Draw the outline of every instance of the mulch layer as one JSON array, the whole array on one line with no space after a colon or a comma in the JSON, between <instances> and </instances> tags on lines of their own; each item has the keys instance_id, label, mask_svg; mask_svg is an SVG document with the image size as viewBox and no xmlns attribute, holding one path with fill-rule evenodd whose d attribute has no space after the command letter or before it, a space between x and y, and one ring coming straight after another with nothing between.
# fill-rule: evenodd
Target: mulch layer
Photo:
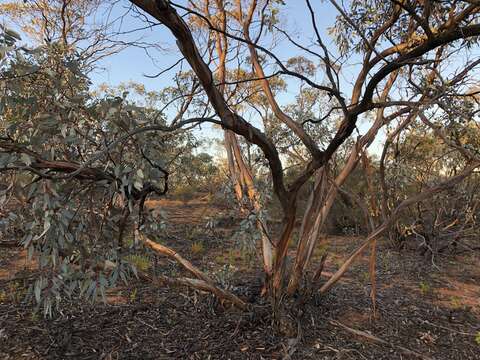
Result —
<instances>
[{"instance_id":1,"label":"mulch layer","mask_svg":"<svg viewBox=\"0 0 480 360\"><path fill-rule=\"evenodd\" d=\"M7 278L0 276L0 359L106 359L405 359L416 358L446 360L480 359L480 271L478 253L469 257L437 259L435 265L411 253L399 253L385 247L379 247L377 263L377 316L372 318L367 256L350 270L347 277L325 296L314 296L303 304L291 307L295 312L286 312L294 331L289 335L273 324L270 306L259 296L261 281L257 275L260 270L247 267L238 253L231 253L234 244L228 242L228 231L215 234L193 234L196 242L200 236L204 248L201 253L191 251L191 243L180 243L193 232L186 227L176 226L165 241L203 269L211 271L224 260L236 261L232 276L228 281L229 289L254 305L254 311L246 312L226 308L210 295L183 288L168 289L140 280L133 280L128 285L109 291L108 304L96 303L63 302L51 319L34 312L34 306L18 296L31 281L32 270L19 271ZM332 255L326 263L325 274L332 273L339 265L341 260L356 247L359 239L340 237L333 242ZM4 247L0 251L0 270L8 269L14 259L18 263L19 250Z\"/></svg>"}]
</instances>

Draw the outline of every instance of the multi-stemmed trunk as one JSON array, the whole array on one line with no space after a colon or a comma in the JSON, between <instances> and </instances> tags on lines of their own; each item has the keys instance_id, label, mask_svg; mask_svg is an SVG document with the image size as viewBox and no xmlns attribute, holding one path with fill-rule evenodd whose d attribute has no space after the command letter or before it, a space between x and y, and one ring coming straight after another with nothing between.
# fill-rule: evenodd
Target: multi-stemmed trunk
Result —
<instances>
[{"instance_id":1,"label":"multi-stemmed trunk","mask_svg":"<svg viewBox=\"0 0 480 360\"><path fill-rule=\"evenodd\" d=\"M277 58L276 61L284 73L296 76L311 85L326 92L339 103L343 116L336 133L324 150L319 150L318 145L307 133L304 127L285 114L277 103L256 53L257 45L250 38L248 32L257 1L252 2L245 17L241 9L242 1L237 1L239 11L229 14L237 19L242 26L244 39L231 35L237 40L247 45L255 73L275 117L297 136L310 153L311 160L291 185L285 183L283 167L277 147L266 134L248 122L229 105L224 95L225 61L223 67L223 80L220 85L215 83L211 70L200 54L187 24L167 1L131 0L137 5L168 27L176 38L179 49L195 73L220 121L215 121L228 130L260 148L268 162L274 191L281 205L284 220L283 229L278 239L271 244L267 237L263 244L263 249L271 247L271 256L264 256L264 266L268 275L271 294L275 303L286 294L294 294L305 275L326 220L338 193L339 189L354 169L382 126L405 114L415 112L421 106L426 106L429 100L422 97L417 102L401 101L397 104L389 103L402 108L388 116L383 115L384 104L389 102L389 93L400 69L420 58L429 52L457 40L479 35L480 29L475 25L457 26L473 7L465 13L455 13L439 32L431 32L429 36L411 41L416 34L413 26L402 40L402 45L388 48L378 55L374 47L381 37L397 22L403 10L400 5L394 7L391 18L370 37L362 66L357 78L348 105L330 73L334 66L317 31L318 43L325 50L323 60L331 86L316 84L306 77L288 70ZM377 239L395 220L401 210L412 204L430 197L462 180L480 165L478 158L468 157L469 163L462 173L403 201L374 229L363 243L319 290L322 294L329 290L344 274L355 259ZM328 185L328 163L338 149L353 132L360 115L378 108L374 123L368 132L357 140L344 167L333 181ZM298 191L317 170L317 181L302 226L293 271L289 273L287 255L295 223ZM235 179L237 196L241 195L240 189L247 189L254 209L258 214L258 198L253 191L253 178L244 163L237 143L231 150L229 166L237 171ZM220 296L224 296L211 283L210 279L190 269L191 273L214 290ZM209 28L226 37L225 22L218 28L209 21ZM384 89L379 98L373 98L381 83ZM396 58L384 65L385 56L391 58L393 53ZM222 1L217 0L218 8L223 9ZM227 135L228 140L234 143L233 138ZM288 285L284 285L289 274Z\"/></svg>"},{"instance_id":2,"label":"multi-stemmed trunk","mask_svg":"<svg viewBox=\"0 0 480 360\"><path fill-rule=\"evenodd\" d=\"M273 254L272 244L268 232L266 220L263 215L262 206L260 201L258 192L255 186L251 170L246 163L243 157L238 140L233 132L226 130L224 132L224 142L227 153L227 158L230 177L235 193L236 198L241 210L245 215L253 210L256 218L255 221L257 229L261 237L261 243L264 270L268 278L272 273Z\"/></svg>"}]
</instances>

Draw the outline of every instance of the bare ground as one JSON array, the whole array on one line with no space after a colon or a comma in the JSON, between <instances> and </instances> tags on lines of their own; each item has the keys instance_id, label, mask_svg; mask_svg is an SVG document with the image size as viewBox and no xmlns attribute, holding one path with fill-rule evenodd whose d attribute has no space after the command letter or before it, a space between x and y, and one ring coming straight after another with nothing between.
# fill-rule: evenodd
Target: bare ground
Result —
<instances>
[{"instance_id":1,"label":"bare ground","mask_svg":"<svg viewBox=\"0 0 480 360\"><path fill-rule=\"evenodd\" d=\"M378 275L377 316L373 319L369 295L368 258L364 257L353 267L346 278L325 297L315 296L290 315L298 322L290 338L277 332L273 326L268 304L259 295L261 284L260 271L231 239L238 222L231 218L227 209L210 205L207 198L188 202L163 200L149 203L151 207L161 208L169 218L170 226L160 240L176 249L204 270L208 270L235 293L256 305L254 313L225 308L211 296L186 289L168 289L137 280L109 292L107 304L63 303L58 313L50 320L33 312L33 306L22 302L35 267L25 260L25 252L14 248L0 248L0 359L387 359L429 358L438 359L480 359L480 270L478 253L465 256L436 259L435 265L413 253L398 253L380 244L377 262ZM362 239L353 237L331 237L333 255L327 261L325 275L331 274ZM174 271L175 266L168 260L150 256L150 273ZM221 219L212 231L204 226L209 219ZM383 340L381 344L368 338L368 333ZM355 335L350 329L364 331ZM406 354L406 348L418 355Z\"/></svg>"}]
</instances>

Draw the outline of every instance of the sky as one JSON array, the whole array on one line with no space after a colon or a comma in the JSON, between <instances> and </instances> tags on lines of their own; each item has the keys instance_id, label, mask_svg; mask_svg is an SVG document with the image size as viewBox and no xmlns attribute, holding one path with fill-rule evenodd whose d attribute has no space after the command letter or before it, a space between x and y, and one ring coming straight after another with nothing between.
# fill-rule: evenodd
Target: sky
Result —
<instances>
[{"instance_id":1,"label":"sky","mask_svg":"<svg viewBox=\"0 0 480 360\"><path fill-rule=\"evenodd\" d=\"M131 81L142 83L147 91L160 90L171 83L171 77L181 68L178 66L157 78L150 78L144 75L152 75L176 63L181 57L173 36L164 26L156 26L151 29L140 31L122 38L145 41L160 46L163 50L153 50L148 53L141 47L131 47L101 61L97 70L90 74L94 87L104 84L114 86ZM311 23L310 15L303 0L287 0L281 14L281 22L288 27L290 34L301 42L310 41L315 36ZM311 1L316 10L317 23L327 44L332 41L327 32L327 28L334 24L336 10L325 2ZM282 39L273 51L281 60L286 60L292 56L300 54L298 49L285 39ZM298 92L298 81L287 78L288 87L286 92L278 94L277 99L280 104L286 104L293 101ZM129 15L124 18L122 25L123 31L145 27L144 19ZM197 134L211 140L222 138L222 132L208 125L194 132ZM114 9L111 18L119 17L130 8L130 3L125 0L121 0ZM200 150L211 152L216 150L204 148ZM184 70L189 64L183 63ZM262 126L259 124L253 123L257 126ZM349 86L346 82L345 86Z\"/></svg>"},{"instance_id":2,"label":"sky","mask_svg":"<svg viewBox=\"0 0 480 360\"><path fill-rule=\"evenodd\" d=\"M152 53L155 61L149 58L144 49L132 47L104 60L100 64L103 69L97 71L92 75L92 79L96 85L103 83L114 85L131 80L143 83L148 90L160 90L174 73L174 69L160 78L152 79L144 76L145 74L152 75L173 64L181 57L174 41L173 35L163 26L158 26L141 33L145 41L158 44L166 50ZM285 0L286 6L282 14L283 20L293 34L297 33L303 37L309 34L313 37L313 31L304 1L300 0ZM322 31L333 24L336 14L332 7L323 3L318 14L317 22ZM280 59L285 60L294 54L299 53L285 40L280 43L274 52ZM140 19L128 15L124 20L123 30L144 27L144 22ZM130 6L128 1L122 0L115 8L113 16L119 16ZM138 38L140 32L130 38ZM328 39L328 35L324 31L325 38ZM319 0L312 3L321 3Z\"/></svg>"},{"instance_id":3,"label":"sky","mask_svg":"<svg viewBox=\"0 0 480 360\"><path fill-rule=\"evenodd\" d=\"M106 84L112 87L132 81L142 83L148 91L157 91L172 84L172 77L179 68L179 66L157 78L151 78L144 76L154 74L176 63L181 57L180 53L175 44L173 35L162 25L150 29L122 35L121 39L125 41L138 40L159 46L162 50L151 50L147 52L144 48L136 47L130 47L99 62L99 67L90 75L94 88L102 84ZM303 44L309 44L314 37L314 33L309 13L304 0L285 0L286 5L282 7L281 18L282 27L287 28L290 35ZM317 23L323 39L329 48L334 48L332 39L327 32L329 27L333 26L338 13L328 1L311 1L315 11ZM121 17L131 9L131 3L126 0L119 0L109 15L111 19L122 18L121 30L127 32L136 29L145 27L145 19L141 16L133 16L131 10L126 16ZM358 69L359 58L349 58L350 67L343 66L342 71L341 86L345 94L348 94ZM274 52L282 61L301 53L290 43L285 39L279 42ZM284 105L292 101L298 92L298 82L290 78L286 78L288 86L287 91L278 94L277 99L280 104ZM221 132L204 126L202 132L197 134L212 138L221 137ZM372 146L372 152L377 153L380 147L382 136ZM369 125L364 122L359 124L360 133L366 131ZM183 62L184 70L189 66ZM0 0L0 4L5 3L7 0ZM316 82L322 82L320 77ZM177 0L183 4L183 0ZM99 16L105 16L104 12ZM152 17L147 17L152 21Z\"/></svg>"},{"instance_id":4,"label":"sky","mask_svg":"<svg viewBox=\"0 0 480 360\"><path fill-rule=\"evenodd\" d=\"M181 57L173 36L168 29L161 25L149 29L136 31L130 34L133 29L141 29L145 27L145 18L131 11L132 5L128 0L119 0L113 8L106 7L95 16L88 19L89 23L104 22L107 15L110 20L122 18L115 24L122 24L117 29L128 34L117 37L123 41L139 41L159 46L161 50L146 49L133 46L125 49L118 53L102 59L98 64L98 68L89 74L94 89L103 84L114 88L122 83L135 82L143 84L147 91L158 91L171 84L173 75L181 68L178 66L159 77L153 78L145 76L156 74L160 71L176 63ZM314 34L309 13L304 0L286 0L280 15L281 25L289 29L289 34L303 44L313 39ZM325 29L334 24L336 12L328 2L320 1L312 1L312 6L316 9L317 23L327 45L331 40ZM282 60L298 55L300 51L285 39L278 42L273 52ZM277 94L277 101L282 105L293 101L298 92L298 81L291 78L284 78L289 85L287 91ZM203 126L201 132L195 130L196 134L211 139L222 138L222 132L209 126ZM188 64L184 60L182 69L188 69ZM10 2L9 0L0 0L0 5ZM257 119L253 122L257 126L261 126ZM176 0L180 3L185 4L185 0ZM152 18L147 16L149 20L158 23ZM1 14L0 23L4 23Z\"/></svg>"},{"instance_id":5,"label":"sky","mask_svg":"<svg viewBox=\"0 0 480 360\"><path fill-rule=\"evenodd\" d=\"M94 85L106 84L113 86L131 81L142 83L147 91L154 90L160 90L171 83L171 79L175 72L179 70L179 66L157 78L151 78L144 76L154 74L174 64L182 57L175 43L173 35L163 26L157 26L151 29L137 32L126 38L144 41L158 45L164 50L146 53L145 49L137 47L131 47L100 62L99 68L90 75ZM286 0L280 18L282 24L287 27L291 36L303 44L311 43L315 35L310 16L304 0ZM333 45L333 40L328 34L328 28L333 26L337 12L330 3L322 1L311 1L312 5L316 11L316 19L317 25L327 46ZM308 57L305 53L301 52L287 40L283 36L273 51L278 58L285 61L289 58L301 54ZM298 81L289 77L285 78L288 85L287 91L277 94L277 101L282 105L292 102L298 93ZM137 29L145 26L144 19L132 16L125 16L122 25L122 30ZM195 132L209 139L217 139L222 137L222 132L208 125L202 127L201 132ZM111 17L120 16L130 8L130 2L123 0L115 7ZM349 68L343 70L348 75L340 81L345 89L349 88L352 77L348 76ZM261 125L253 120L255 126L261 127ZM184 69L189 66L184 62ZM318 59L311 59L318 63ZM321 78L316 81L323 82Z\"/></svg>"}]
</instances>

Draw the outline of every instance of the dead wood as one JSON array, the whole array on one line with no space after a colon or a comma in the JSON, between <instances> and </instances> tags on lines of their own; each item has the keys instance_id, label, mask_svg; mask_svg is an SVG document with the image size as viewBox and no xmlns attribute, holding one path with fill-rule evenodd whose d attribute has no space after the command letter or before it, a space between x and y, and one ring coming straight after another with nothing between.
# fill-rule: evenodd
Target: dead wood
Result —
<instances>
[{"instance_id":1,"label":"dead wood","mask_svg":"<svg viewBox=\"0 0 480 360\"><path fill-rule=\"evenodd\" d=\"M184 258L172 249L163 245L157 243L151 240L142 233L138 233L138 238L147 246L156 252L169 257L173 259L185 269L195 276L198 279L184 278L170 278L162 275L158 277L158 280L169 285L181 285L212 293L219 298L230 302L241 309L245 309L248 305L246 303L235 295L216 286L213 280L189 261Z\"/></svg>"},{"instance_id":2,"label":"dead wood","mask_svg":"<svg viewBox=\"0 0 480 360\"><path fill-rule=\"evenodd\" d=\"M355 259L372 243L382 234L383 234L398 217L403 209L411 205L431 197L447 189L448 189L462 181L472 173L476 168L480 166L480 162L477 161L468 166L463 172L456 176L449 178L446 180L435 186L430 187L420 193L410 197L400 203L392 213L390 217L386 220L372 232L370 234L362 245L354 251L348 259L344 263L320 289L320 293L325 293L342 277L349 268Z\"/></svg>"},{"instance_id":3,"label":"dead wood","mask_svg":"<svg viewBox=\"0 0 480 360\"><path fill-rule=\"evenodd\" d=\"M401 346L396 345L389 342L362 330L351 328L340 322L335 320L330 320L329 323L334 326L339 327L348 332L352 334L366 339L372 342L384 345L387 345L403 353L403 354L425 360L433 360L433 358L427 356Z\"/></svg>"}]
</instances>

